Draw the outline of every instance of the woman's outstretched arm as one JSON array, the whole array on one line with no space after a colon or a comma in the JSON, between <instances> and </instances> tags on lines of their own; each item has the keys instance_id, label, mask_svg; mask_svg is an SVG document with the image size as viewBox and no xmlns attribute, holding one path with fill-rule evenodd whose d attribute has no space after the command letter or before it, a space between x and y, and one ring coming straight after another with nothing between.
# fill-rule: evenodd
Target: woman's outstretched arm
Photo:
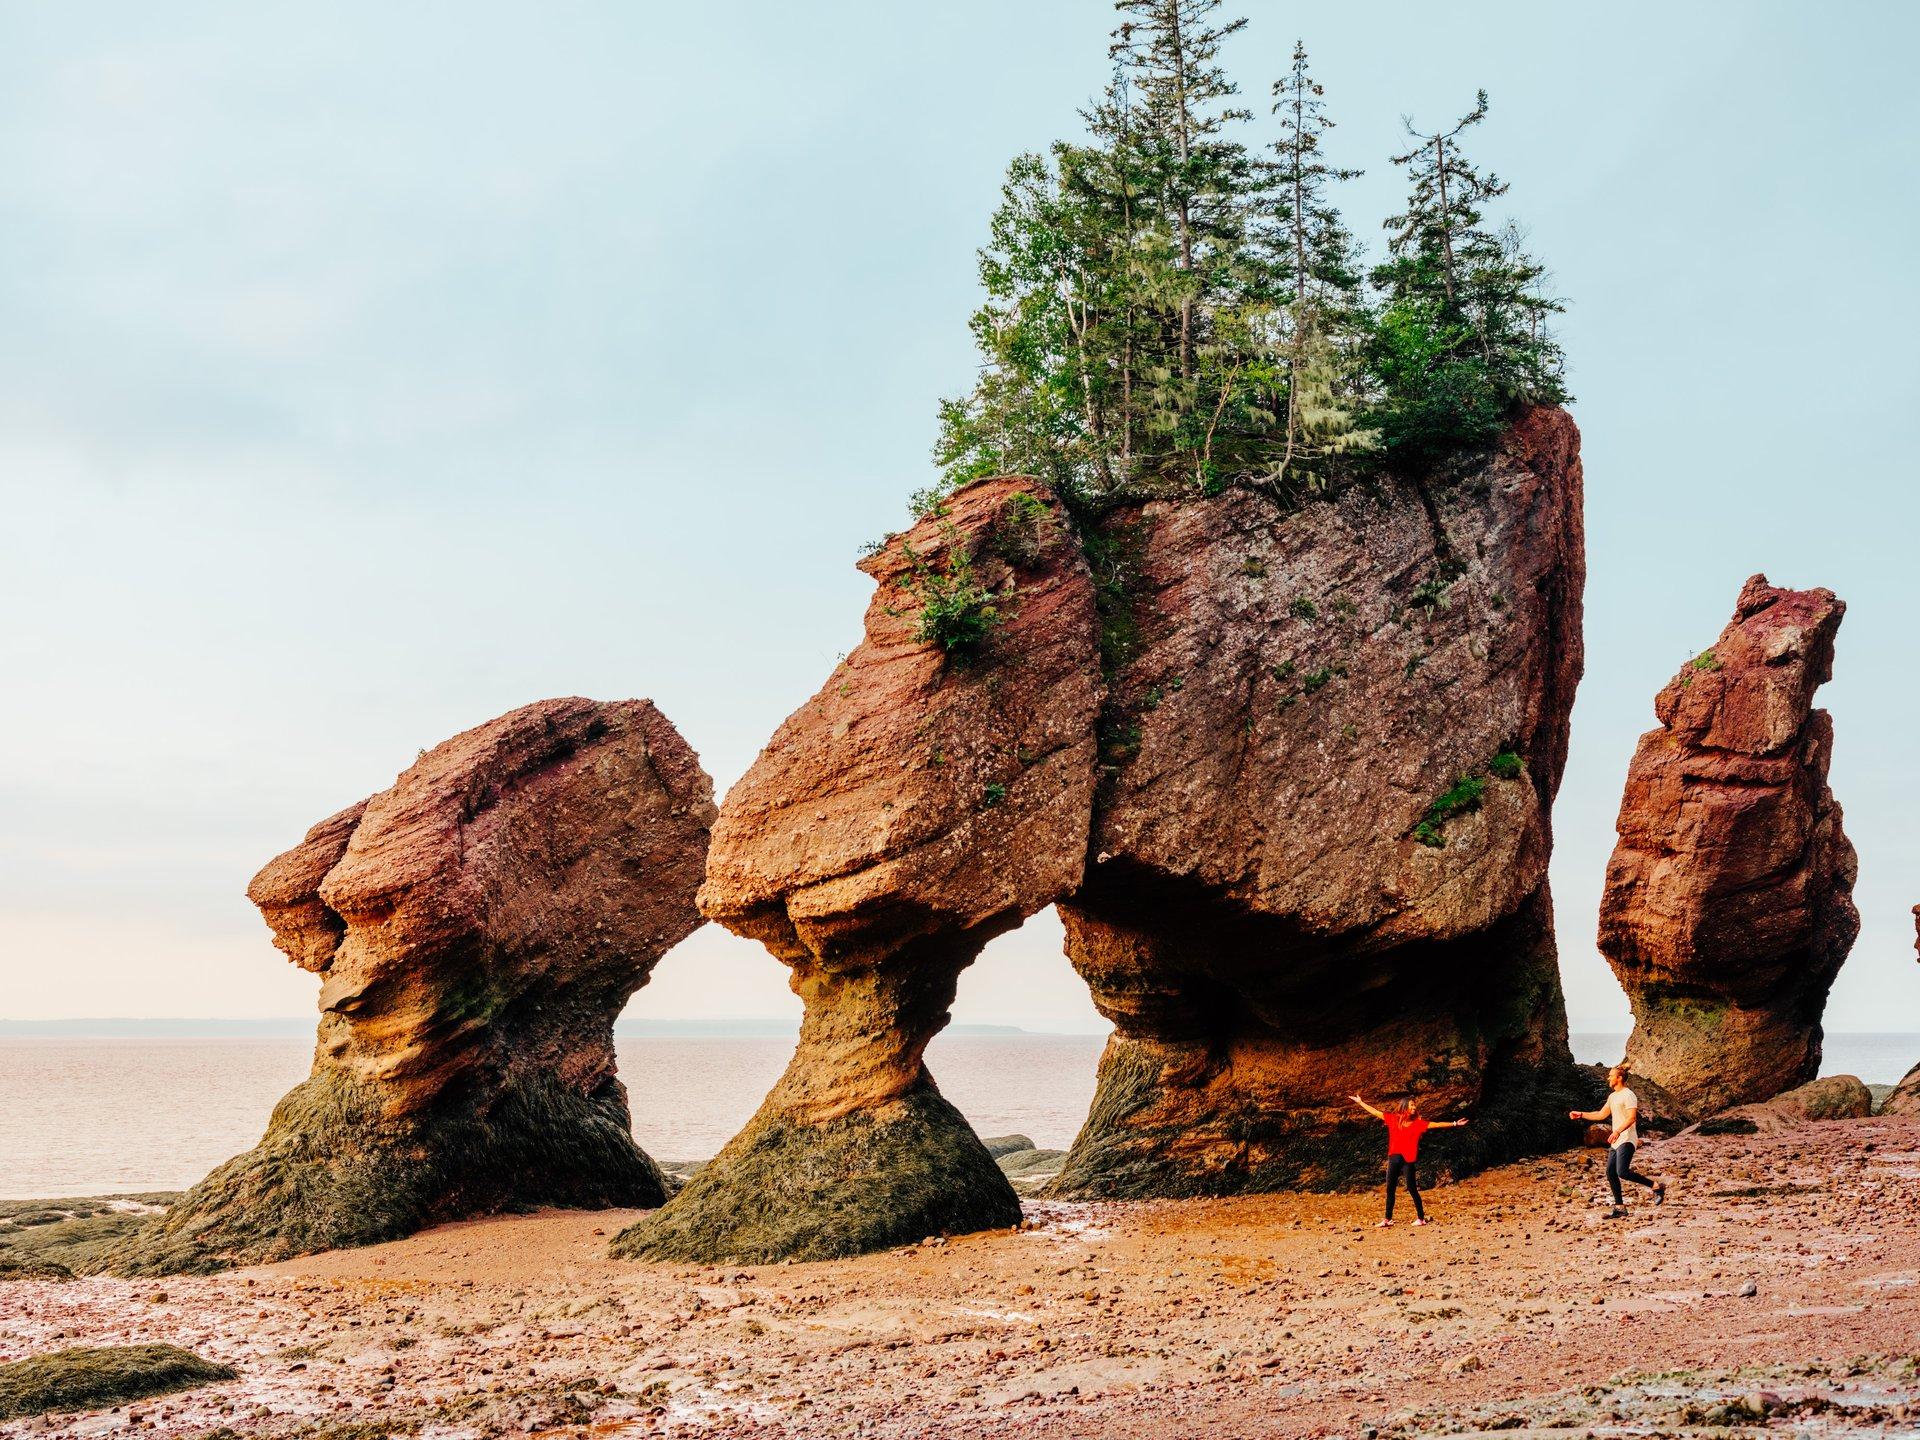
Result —
<instances>
[{"instance_id":1,"label":"woman's outstretched arm","mask_svg":"<svg viewBox=\"0 0 1920 1440\"><path fill-rule=\"evenodd\" d=\"M1385 1119L1383 1113L1368 1103L1358 1094L1352 1094L1349 1098L1375 1118Z\"/></svg>"}]
</instances>

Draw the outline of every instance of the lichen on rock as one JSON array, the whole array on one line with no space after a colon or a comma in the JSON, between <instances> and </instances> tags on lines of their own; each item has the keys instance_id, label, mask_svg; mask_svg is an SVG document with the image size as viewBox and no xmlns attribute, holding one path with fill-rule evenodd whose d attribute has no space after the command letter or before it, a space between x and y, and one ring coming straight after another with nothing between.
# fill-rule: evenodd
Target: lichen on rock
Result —
<instances>
[{"instance_id":1,"label":"lichen on rock","mask_svg":"<svg viewBox=\"0 0 1920 1440\"><path fill-rule=\"evenodd\" d=\"M666 1193L657 1167L632 1141L625 1089L615 1074L612 1023L661 955L700 924L695 904L713 812L711 785L690 748L650 702L565 699L530 704L429 750L386 791L315 826L304 842L263 869L248 890L289 959L322 977L314 1073L280 1102L259 1145L218 1168L107 1258L120 1273L199 1271L396 1238L427 1224L517 1205L658 1205Z\"/></svg>"},{"instance_id":2,"label":"lichen on rock","mask_svg":"<svg viewBox=\"0 0 1920 1440\"><path fill-rule=\"evenodd\" d=\"M964 1119L940 1095L922 1060L927 1042L946 1024L958 977L989 940L1078 885L1084 866L1094 778L1094 722L1101 696L1093 583L1056 499L1036 482L1006 477L972 486L862 562L876 584L861 643L775 735L722 807L700 902L706 916L761 942L791 969L791 985L806 1007L791 1065L747 1127L664 1208L617 1237L615 1254L658 1260L820 1259L918 1240L929 1234L1018 1223L1020 1210L1011 1186ZM949 623L970 606L970 623Z\"/></svg>"},{"instance_id":3,"label":"lichen on rock","mask_svg":"<svg viewBox=\"0 0 1920 1440\"><path fill-rule=\"evenodd\" d=\"M1661 726L1643 735L1630 765L1602 905L1598 942L1632 1002L1636 1024L1626 1054L1629 1068L1659 1083L1694 1118L1768 1098L1811 1080L1819 1073L1825 1000L1860 926L1851 895L1857 864L1827 779L1832 743L1831 718L1812 706L1814 691L1831 676L1834 641L1846 607L1829 590L1782 590L1756 574L1742 587L1734 617L1711 647L1684 665L1655 699Z\"/></svg>"}]
</instances>

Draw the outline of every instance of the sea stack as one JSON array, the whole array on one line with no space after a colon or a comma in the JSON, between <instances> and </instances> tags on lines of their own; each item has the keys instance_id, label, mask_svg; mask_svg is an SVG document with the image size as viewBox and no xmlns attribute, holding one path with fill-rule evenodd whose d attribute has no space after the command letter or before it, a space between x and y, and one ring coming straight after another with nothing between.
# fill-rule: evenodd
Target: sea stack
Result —
<instances>
[{"instance_id":1,"label":"sea stack","mask_svg":"<svg viewBox=\"0 0 1920 1440\"><path fill-rule=\"evenodd\" d=\"M1528 410L1491 452L1462 457L1445 475L1396 475L1291 509L1251 491L1129 508L1105 521L1106 546L1133 559L1126 633L1104 721L1103 777L1085 886L1063 906L1069 955L1113 1026L1090 1115L1054 1188L1070 1197L1197 1195L1371 1183L1379 1171L1380 1128L1347 1099L1418 1096L1429 1115L1471 1115L1472 1126L1430 1141L1429 1164L1458 1171L1561 1143L1574 1093L1547 878L1553 802L1567 754L1569 716L1582 669L1583 522L1578 430L1564 410Z\"/></svg>"},{"instance_id":2,"label":"sea stack","mask_svg":"<svg viewBox=\"0 0 1920 1440\"><path fill-rule=\"evenodd\" d=\"M931 1234L1017 1224L1021 1214L1013 1190L965 1119L941 1096L921 1060L928 1040L946 1024L958 976L988 941L1080 884L1095 777L1094 724L1101 696L1093 583L1057 501L1036 481L1001 479L974 485L861 563L876 584L861 643L785 723L724 801L700 903L706 916L761 942L786 965L805 1008L798 1047L786 1072L747 1127L663 1210L618 1236L614 1254L655 1260L756 1262L829 1258L916 1241Z\"/></svg>"},{"instance_id":3,"label":"sea stack","mask_svg":"<svg viewBox=\"0 0 1920 1440\"><path fill-rule=\"evenodd\" d=\"M1601 909L1599 944L1631 1000L1636 1024L1625 1056L1630 1070L1659 1084L1690 1119L1770 1098L1814 1079L1820 1070L1823 1005L1860 925L1851 895L1857 864L1827 779L1833 737L1829 714L1812 708L1813 692L1831 676L1835 637L1846 608L1830 591L1778 589L1758 574L1745 582L1732 620L1712 646L1686 663L1655 699L1660 726L1642 736L1630 766Z\"/></svg>"},{"instance_id":4,"label":"sea stack","mask_svg":"<svg viewBox=\"0 0 1920 1440\"><path fill-rule=\"evenodd\" d=\"M1377 1169L1378 1129L1345 1099L1353 1088L1473 1116L1474 1126L1433 1146L1438 1164L1460 1170L1560 1143L1579 1082L1568 1052L1546 877L1551 816L1581 664L1582 523L1578 433L1564 411L1528 410L1495 445L1430 476L1392 476L1297 506L1250 490L1129 504L1076 522L1042 485L1013 477L974 483L864 563L877 585L862 644L783 726L721 808L701 904L707 916L762 942L789 967L807 1011L794 1061L753 1120L671 1203L618 1237L615 1253L642 1259L740 1263L846 1254L1018 1219L1014 1197L968 1124L940 1096L921 1059L966 967L987 940L1052 902L1066 917L1069 955L1114 1026L1091 1113L1057 1184L1062 1195L1171 1196L1369 1182Z\"/></svg>"},{"instance_id":5,"label":"sea stack","mask_svg":"<svg viewBox=\"0 0 1920 1440\"><path fill-rule=\"evenodd\" d=\"M690 748L649 700L600 703L575 697L530 704L428 750L391 788L316 825L301 844L264 867L248 888L282 952L323 981L313 1074L278 1103L260 1145L219 1167L108 1260L119 1273L202 1271L393 1239L429 1224L510 1206L648 1206L664 1200L662 1177L631 1137L626 1092L615 1074L612 1023L661 955L700 924L695 902L714 812L710 782Z\"/></svg>"}]
</instances>

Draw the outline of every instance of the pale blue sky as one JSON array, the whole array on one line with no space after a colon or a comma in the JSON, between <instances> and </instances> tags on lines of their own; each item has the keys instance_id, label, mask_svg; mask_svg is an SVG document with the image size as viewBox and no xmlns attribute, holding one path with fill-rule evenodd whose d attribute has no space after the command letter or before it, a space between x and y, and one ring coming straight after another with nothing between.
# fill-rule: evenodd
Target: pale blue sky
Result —
<instances>
[{"instance_id":1,"label":"pale blue sky","mask_svg":"<svg viewBox=\"0 0 1920 1440\"><path fill-rule=\"evenodd\" d=\"M0 1016L298 1014L312 1007L312 981L281 961L241 892L250 873L315 819L389 782L421 746L538 696L655 697L725 786L856 637L868 586L850 562L928 478L935 398L967 384L975 252L1007 158L1065 133L1105 73L1103 0L964 4L87 4L0 4L0 993ZM1489 88L1493 115L1474 137L1573 306L1563 325L1589 481L1588 665L1560 807L1555 878L1571 1012L1588 1029L1624 1024L1624 1005L1591 940L1624 767L1658 684L1718 632L1746 575L1834 587L1850 602L1834 684L1835 784L1860 852L1864 931L1829 1012L1837 1029L1920 1029L1909 906L1920 897L1920 782L1912 744L1918 286L1913 273L1920 8L1888 4L1254 5L1232 67L1257 101L1303 33L1339 121L1333 156L1369 168L1344 205L1369 244L1398 195L1399 114L1439 124ZM1076 1027L1095 1020L1047 921L999 942L962 984L959 1018ZM784 971L758 949L707 931L665 961L639 1008L651 1015L787 1014Z\"/></svg>"}]
</instances>

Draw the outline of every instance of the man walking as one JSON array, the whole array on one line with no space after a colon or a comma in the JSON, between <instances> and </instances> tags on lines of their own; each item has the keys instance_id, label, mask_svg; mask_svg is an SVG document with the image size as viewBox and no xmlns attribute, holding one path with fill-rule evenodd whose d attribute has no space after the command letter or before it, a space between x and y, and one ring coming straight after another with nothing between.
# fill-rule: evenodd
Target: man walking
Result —
<instances>
[{"instance_id":1,"label":"man walking","mask_svg":"<svg viewBox=\"0 0 1920 1440\"><path fill-rule=\"evenodd\" d=\"M1666 1182L1652 1180L1634 1171L1632 1165L1638 1142L1638 1098L1626 1083L1624 1066L1615 1066L1608 1071L1609 1096L1602 1108L1593 1112L1569 1111L1570 1119L1592 1122L1606 1122L1610 1128L1606 1174L1613 1202L1608 1219L1623 1219L1627 1215L1621 1181L1625 1180L1650 1189L1656 1205L1665 1203Z\"/></svg>"}]
</instances>

